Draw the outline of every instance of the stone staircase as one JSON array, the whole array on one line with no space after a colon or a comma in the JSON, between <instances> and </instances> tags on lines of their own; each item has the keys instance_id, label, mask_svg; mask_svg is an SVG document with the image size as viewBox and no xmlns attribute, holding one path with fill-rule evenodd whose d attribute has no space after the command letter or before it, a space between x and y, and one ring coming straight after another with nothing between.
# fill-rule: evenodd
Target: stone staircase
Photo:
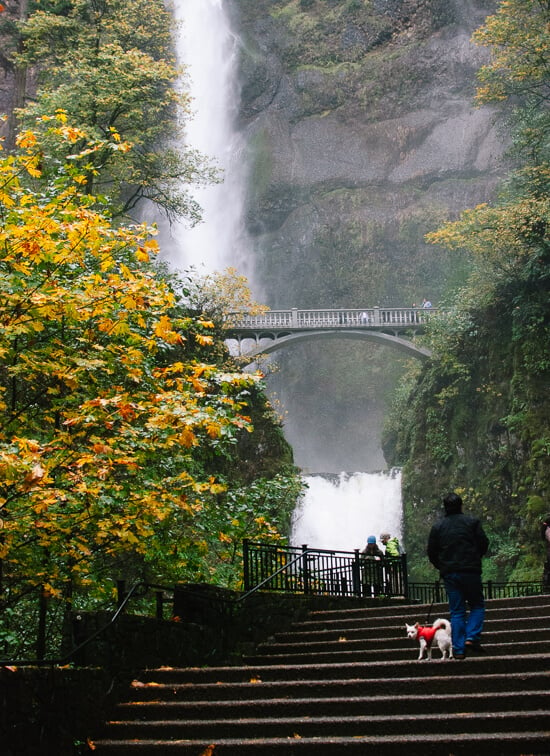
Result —
<instances>
[{"instance_id":1,"label":"stone staircase","mask_svg":"<svg viewBox=\"0 0 550 756\"><path fill-rule=\"evenodd\" d=\"M93 742L98 756L181 754L197 756L245 756L249 754L291 756L339 756L343 754L372 754L378 756L456 756L461 753L470 756L550 756L550 596L488 601L483 642L487 653L460 661L439 661L439 650L435 647L432 661L417 662L418 645L405 637L405 622L425 623L430 606L408 605L311 612L308 619L274 635L240 666L147 670L133 684L128 701L119 704L101 739ZM448 616L446 603L432 606L429 620Z\"/></svg>"}]
</instances>

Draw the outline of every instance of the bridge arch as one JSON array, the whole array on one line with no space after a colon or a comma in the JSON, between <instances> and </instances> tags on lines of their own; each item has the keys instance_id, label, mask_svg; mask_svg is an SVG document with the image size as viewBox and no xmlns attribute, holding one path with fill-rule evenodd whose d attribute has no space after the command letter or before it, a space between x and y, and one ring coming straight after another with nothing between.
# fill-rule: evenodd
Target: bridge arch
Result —
<instances>
[{"instance_id":1,"label":"bridge arch","mask_svg":"<svg viewBox=\"0 0 550 756\"><path fill-rule=\"evenodd\" d=\"M390 346L424 361L430 357L431 353L428 348L417 345L413 342L396 335L372 331L363 331L350 329L345 331L341 330L327 330L292 333L286 332L271 333L265 332L259 334L254 346L246 351L239 350L240 356L249 358L252 363L255 357L265 354L269 354L290 345L308 341L331 339L347 339L368 341L380 343ZM236 339L241 347L244 340L251 337L246 335L243 339ZM265 343L266 339L271 339L271 343Z\"/></svg>"}]
</instances>

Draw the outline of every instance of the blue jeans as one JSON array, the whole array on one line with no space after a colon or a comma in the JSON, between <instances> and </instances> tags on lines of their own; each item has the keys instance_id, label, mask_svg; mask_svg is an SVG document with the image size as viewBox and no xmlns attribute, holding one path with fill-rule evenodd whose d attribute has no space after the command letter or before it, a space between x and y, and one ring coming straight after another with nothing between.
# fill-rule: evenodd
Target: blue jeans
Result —
<instances>
[{"instance_id":1,"label":"blue jeans","mask_svg":"<svg viewBox=\"0 0 550 756\"><path fill-rule=\"evenodd\" d=\"M465 651L465 644L467 640L476 643L480 643L485 614L485 605L481 580L481 575L477 573L454 572L444 576L445 587L448 596L452 634L453 652L462 655ZM469 612L468 618L466 615L468 606Z\"/></svg>"}]
</instances>

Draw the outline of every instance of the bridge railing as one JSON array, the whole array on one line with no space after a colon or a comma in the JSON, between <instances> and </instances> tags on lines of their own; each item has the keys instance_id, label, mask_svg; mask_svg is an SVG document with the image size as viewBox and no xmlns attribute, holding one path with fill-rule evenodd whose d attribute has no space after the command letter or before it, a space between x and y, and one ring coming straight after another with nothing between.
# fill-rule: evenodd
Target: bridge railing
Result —
<instances>
[{"instance_id":1,"label":"bridge railing","mask_svg":"<svg viewBox=\"0 0 550 756\"><path fill-rule=\"evenodd\" d=\"M260 315L250 315L233 313L228 322L228 328L232 330L284 329L293 330L331 328L376 328L395 325L417 327L426 324L437 308L389 308L374 307L370 308L340 309L322 309L300 310L296 308L288 310L270 310Z\"/></svg>"}]
</instances>

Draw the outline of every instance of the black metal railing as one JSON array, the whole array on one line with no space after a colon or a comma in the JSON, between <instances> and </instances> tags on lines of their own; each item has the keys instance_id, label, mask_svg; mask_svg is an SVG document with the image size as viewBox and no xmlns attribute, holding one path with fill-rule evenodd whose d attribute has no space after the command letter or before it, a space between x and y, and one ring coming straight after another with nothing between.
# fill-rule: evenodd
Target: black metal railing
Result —
<instances>
[{"instance_id":1,"label":"black metal railing","mask_svg":"<svg viewBox=\"0 0 550 756\"><path fill-rule=\"evenodd\" d=\"M351 552L317 549L312 549L307 546L295 547L254 542L245 540L243 544L244 590L246 594L262 586L261 590L316 595L373 597L378 596L407 596L407 568L406 555L375 559L367 557L358 550Z\"/></svg>"},{"instance_id":2,"label":"black metal railing","mask_svg":"<svg viewBox=\"0 0 550 756\"><path fill-rule=\"evenodd\" d=\"M102 626L91 635L60 655L59 650L62 644L63 629L68 608L64 600L44 600L42 591L38 590L36 601L39 610L37 618L33 617L37 624L31 623L29 636L31 640L22 646L22 651L14 652L9 646L5 649L0 647L0 666L13 665L57 665L70 663L78 652L98 636L104 634L126 611L130 603L145 602L141 608L147 616L154 616L158 619L164 619L164 605L173 603L174 588L140 581L136 581L128 588L125 580L116 580L116 608L112 608L112 600L105 606L92 605L87 611L105 611L112 614Z\"/></svg>"},{"instance_id":3,"label":"black metal railing","mask_svg":"<svg viewBox=\"0 0 550 756\"><path fill-rule=\"evenodd\" d=\"M406 555L377 559L367 558L357 550L352 552L312 549L307 546L294 547L254 542L245 540L243 544L244 584L245 597L256 590L317 595L372 597L379 596L403 597L413 603L425 604L446 602L447 598L443 581L424 582L408 582ZM483 584L486 599L523 597L541 595L549 591L541 581L524 581L504 582L488 581Z\"/></svg>"},{"instance_id":4,"label":"black metal railing","mask_svg":"<svg viewBox=\"0 0 550 756\"><path fill-rule=\"evenodd\" d=\"M542 581L523 581L499 582L490 580L483 583L484 595L486 599L516 598L541 595L549 592L548 588L543 585ZM425 604L446 602L447 598L444 583L438 580L430 583L409 582L406 597L411 603L420 603Z\"/></svg>"}]
</instances>

